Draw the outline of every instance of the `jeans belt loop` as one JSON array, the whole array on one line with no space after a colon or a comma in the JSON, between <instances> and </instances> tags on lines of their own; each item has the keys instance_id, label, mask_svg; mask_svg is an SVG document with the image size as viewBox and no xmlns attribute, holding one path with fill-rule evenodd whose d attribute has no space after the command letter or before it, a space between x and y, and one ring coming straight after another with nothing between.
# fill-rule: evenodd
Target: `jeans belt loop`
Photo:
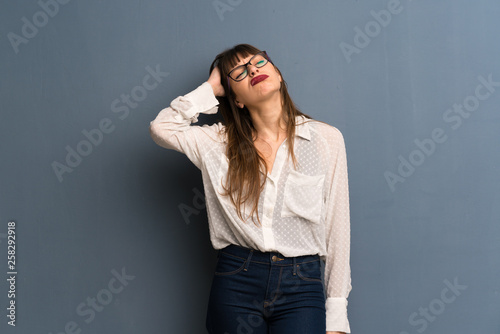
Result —
<instances>
[{"instance_id":1,"label":"jeans belt loop","mask_svg":"<svg viewBox=\"0 0 500 334\"><path fill-rule=\"evenodd\" d=\"M296 269L298 265L296 263L296 257L293 257L293 274L295 277L296 273Z\"/></svg>"},{"instance_id":2,"label":"jeans belt loop","mask_svg":"<svg viewBox=\"0 0 500 334\"><path fill-rule=\"evenodd\" d=\"M249 271L247 270L252 256L253 254L253 250L250 250L249 256L248 257L246 261L246 265L245 266L244 271Z\"/></svg>"}]
</instances>

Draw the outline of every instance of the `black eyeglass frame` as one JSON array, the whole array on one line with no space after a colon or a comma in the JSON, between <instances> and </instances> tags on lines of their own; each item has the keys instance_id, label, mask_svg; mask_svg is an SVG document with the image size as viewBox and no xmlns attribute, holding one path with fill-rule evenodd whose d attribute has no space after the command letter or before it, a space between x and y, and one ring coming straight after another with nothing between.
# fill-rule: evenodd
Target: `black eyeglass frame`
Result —
<instances>
[{"instance_id":1,"label":"black eyeglass frame","mask_svg":"<svg viewBox=\"0 0 500 334\"><path fill-rule=\"evenodd\" d=\"M263 55L266 60L267 58L267 63L260 67L263 67L269 63L269 62L272 63L272 62L266 51L261 51L253 56L247 63L240 65L236 67L228 73L227 78L228 76L228 87L230 90L230 83L229 79L230 79L237 82L244 80L248 75L248 71L247 66L250 65L251 65L251 61L257 56L259 55ZM241 79L239 80L237 80L231 77L231 73L242 66L247 70L247 75Z\"/></svg>"}]
</instances>

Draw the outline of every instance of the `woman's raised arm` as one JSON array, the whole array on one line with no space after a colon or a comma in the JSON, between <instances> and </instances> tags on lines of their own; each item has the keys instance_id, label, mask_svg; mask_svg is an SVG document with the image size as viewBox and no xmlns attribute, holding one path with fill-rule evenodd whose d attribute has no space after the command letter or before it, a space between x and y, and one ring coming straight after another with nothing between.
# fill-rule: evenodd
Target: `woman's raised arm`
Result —
<instances>
[{"instance_id":1,"label":"woman's raised arm","mask_svg":"<svg viewBox=\"0 0 500 334\"><path fill-rule=\"evenodd\" d=\"M220 74L216 67L212 72L208 80L191 92L183 96L178 97L172 101L169 107L163 109L150 124L150 133L152 138L158 145L168 149L172 149L183 153L200 169L204 152L208 152L213 146L222 141L221 132L223 126L221 122L211 125L196 126L191 124L197 122L199 113L213 114L217 113L219 103L215 95L224 94L224 90L220 82Z\"/></svg>"}]
</instances>

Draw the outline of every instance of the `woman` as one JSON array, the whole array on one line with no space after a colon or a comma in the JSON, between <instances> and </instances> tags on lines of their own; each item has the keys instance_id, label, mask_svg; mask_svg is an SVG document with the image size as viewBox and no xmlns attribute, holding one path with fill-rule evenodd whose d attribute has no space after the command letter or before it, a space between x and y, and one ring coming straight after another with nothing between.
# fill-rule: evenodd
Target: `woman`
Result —
<instances>
[{"instance_id":1,"label":"woman","mask_svg":"<svg viewBox=\"0 0 500 334\"><path fill-rule=\"evenodd\" d=\"M208 305L206 324L209 333L220 334L231 333L313 334L350 333L347 311L347 298L351 288L350 265L350 225L346 153L343 137L339 130L325 123L314 120L297 109L289 95L280 71L271 61L267 53L247 44L240 44L219 54L212 63L208 80L187 95L176 98L169 107L162 110L150 126L151 136L158 145L184 153L202 172L211 241L218 254ZM214 114L220 109L225 122L211 125L195 126L199 113ZM324 260L324 277L322 273L320 260Z\"/></svg>"}]
</instances>

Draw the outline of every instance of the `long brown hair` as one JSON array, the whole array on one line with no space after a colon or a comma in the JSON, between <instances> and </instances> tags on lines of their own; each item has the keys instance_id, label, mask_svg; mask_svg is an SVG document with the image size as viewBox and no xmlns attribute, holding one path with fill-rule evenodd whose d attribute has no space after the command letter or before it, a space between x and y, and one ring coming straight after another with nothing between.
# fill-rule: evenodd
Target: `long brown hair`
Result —
<instances>
[{"instance_id":1,"label":"long brown hair","mask_svg":"<svg viewBox=\"0 0 500 334\"><path fill-rule=\"evenodd\" d=\"M259 154L254 144L254 140L257 134L247 107L239 108L235 103L235 93L228 88L227 76L230 70L234 68L241 59L238 57L245 57L262 52L257 48L248 44L239 44L218 54L210 67L210 74L216 65L221 72L221 83L226 93L225 97L216 97L219 101L219 107L225 122L225 130L228 142L226 152L228 160L228 173L223 196L230 195L231 202L235 205L239 217L244 220L241 214L241 204L248 202L252 205L251 216L254 223L253 213L258 211L258 201L265 184L266 177L261 180L260 171L262 165L266 176L268 170L265 160ZM295 168L297 163L294 153L295 120L297 116L302 115L309 119L313 118L301 112L294 103L288 93L286 82L282 79L280 90L282 105L282 118L285 122L289 151ZM271 65L275 67L282 78L281 71L270 61ZM258 224L262 225L257 213Z\"/></svg>"}]
</instances>

